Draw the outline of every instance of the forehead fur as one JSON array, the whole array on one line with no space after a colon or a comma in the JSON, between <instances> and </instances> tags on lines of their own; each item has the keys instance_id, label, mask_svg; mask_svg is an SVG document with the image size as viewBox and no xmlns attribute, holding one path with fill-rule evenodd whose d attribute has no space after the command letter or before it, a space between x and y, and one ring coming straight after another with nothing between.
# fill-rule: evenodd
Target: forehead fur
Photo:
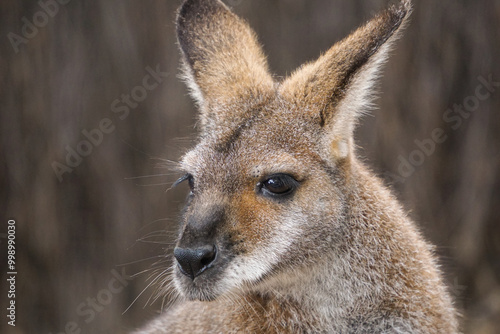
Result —
<instances>
[{"instance_id":1,"label":"forehead fur","mask_svg":"<svg viewBox=\"0 0 500 334\"><path fill-rule=\"evenodd\" d=\"M316 144L320 136L319 119L311 117L311 113L303 112L294 104L276 95L273 99L269 99L264 103L257 104L253 101L247 102L240 102L224 108L230 109L226 112L230 114L232 109L239 109L232 115L237 115L227 122L218 124L211 132L203 134L198 145L184 157L183 164L186 169L195 169L200 162L200 158L205 157L213 163L219 161L219 167L242 160L253 163L254 168L265 160L276 160L275 166L283 165L284 170L286 165L295 166L304 163L304 156L308 155L314 159L320 159L316 154L317 149ZM243 108L249 109L242 111Z\"/></svg>"}]
</instances>

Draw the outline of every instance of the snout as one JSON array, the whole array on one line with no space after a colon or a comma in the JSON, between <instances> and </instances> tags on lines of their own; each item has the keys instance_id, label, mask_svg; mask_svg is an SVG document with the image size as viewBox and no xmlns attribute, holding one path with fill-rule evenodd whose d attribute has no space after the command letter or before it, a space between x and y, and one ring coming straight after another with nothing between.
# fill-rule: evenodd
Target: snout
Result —
<instances>
[{"instance_id":1,"label":"snout","mask_svg":"<svg viewBox=\"0 0 500 334\"><path fill-rule=\"evenodd\" d=\"M174 250L174 255L177 261L181 273L189 277L193 280L211 266L215 260L217 255L217 249L215 245L204 245L204 246L193 248L186 248L176 247Z\"/></svg>"}]
</instances>

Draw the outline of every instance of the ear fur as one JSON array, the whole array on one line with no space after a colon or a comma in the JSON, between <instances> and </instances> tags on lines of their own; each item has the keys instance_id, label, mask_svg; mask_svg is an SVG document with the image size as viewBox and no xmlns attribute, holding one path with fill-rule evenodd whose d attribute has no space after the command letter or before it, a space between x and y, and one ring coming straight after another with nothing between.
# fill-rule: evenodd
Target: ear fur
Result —
<instances>
[{"instance_id":1,"label":"ear fur","mask_svg":"<svg viewBox=\"0 0 500 334\"><path fill-rule=\"evenodd\" d=\"M373 85L381 66L386 60L392 44L398 37L411 11L411 4L409 0L404 0L397 6L393 6L375 17L345 39L336 44L316 61L305 65L295 72L291 77L284 81L279 90L282 95L312 114L322 128L324 134L323 143L327 160L346 158L352 151L352 140L354 128L358 117L369 108L372 101Z\"/></svg>"},{"instance_id":2,"label":"ear fur","mask_svg":"<svg viewBox=\"0 0 500 334\"><path fill-rule=\"evenodd\" d=\"M202 123L208 123L210 118L220 118L226 115L217 115L217 111L213 110L213 106L227 105L233 100L251 97L257 97L274 88L274 82L268 71L267 61L257 41L255 34L246 22L236 16L220 0L186 0L179 10L177 18L177 30L178 42L182 51L184 76L194 98L201 108L202 118Z\"/></svg>"}]
</instances>

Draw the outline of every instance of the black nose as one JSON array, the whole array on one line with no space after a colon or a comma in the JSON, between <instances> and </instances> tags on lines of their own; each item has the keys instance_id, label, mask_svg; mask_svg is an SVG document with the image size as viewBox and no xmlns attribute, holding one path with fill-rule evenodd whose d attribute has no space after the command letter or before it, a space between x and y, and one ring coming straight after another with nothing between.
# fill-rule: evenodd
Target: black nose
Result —
<instances>
[{"instance_id":1,"label":"black nose","mask_svg":"<svg viewBox=\"0 0 500 334\"><path fill-rule=\"evenodd\" d=\"M193 279L198 276L207 269L209 265L213 262L216 256L216 246L205 246L193 249L176 247L174 250L174 255L178 262L181 272L185 275Z\"/></svg>"}]
</instances>

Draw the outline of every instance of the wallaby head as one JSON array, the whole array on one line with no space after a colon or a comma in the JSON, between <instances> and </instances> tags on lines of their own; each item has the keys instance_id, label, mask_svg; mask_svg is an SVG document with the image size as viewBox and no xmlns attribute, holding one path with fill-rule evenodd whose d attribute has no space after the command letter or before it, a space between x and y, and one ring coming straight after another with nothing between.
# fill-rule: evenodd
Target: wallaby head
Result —
<instances>
[{"instance_id":1,"label":"wallaby head","mask_svg":"<svg viewBox=\"0 0 500 334\"><path fill-rule=\"evenodd\" d=\"M177 24L178 41L182 52L184 77L200 110L200 139L197 145L182 158L181 167L185 174L178 182L187 181L191 189L183 216L181 232L175 249L174 283L181 295L192 301L215 301L253 293L263 296L270 291L292 296L298 305L325 303L323 316L332 318L334 314L362 309L365 305L353 305L361 300L391 309L412 299L415 305L425 304L437 313L449 303L428 247L421 239L395 200L356 158L353 133L358 117L370 108L373 82L390 49L408 18L411 8L409 0L389 8L331 48L317 60L301 67L289 77L279 81L270 74L266 60L253 31L219 0L186 0L180 9ZM428 298L413 298L412 291L424 292L427 283L436 285ZM395 300L384 300L383 294L393 290ZM419 305L399 313L418 312ZM310 284L316 284L315 290L305 291Z\"/></svg>"},{"instance_id":2,"label":"wallaby head","mask_svg":"<svg viewBox=\"0 0 500 334\"><path fill-rule=\"evenodd\" d=\"M175 277L178 288L189 299L212 300L230 290L257 283L315 258L335 247L346 219L346 213L352 186L351 172L356 166L353 141L353 131L357 118L369 108L372 83L380 66L386 58L389 47L409 14L410 7L408 2L392 7L333 47L316 61L302 67L282 82L275 81L269 72L266 60L253 32L248 25L218 0L187 1L180 10L178 17L178 39L182 52L185 77L201 112L201 139L198 145L183 158L182 162L191 190L184 216L184 225L175 253L179 264Z\"/></svg>"}]
</instances>

